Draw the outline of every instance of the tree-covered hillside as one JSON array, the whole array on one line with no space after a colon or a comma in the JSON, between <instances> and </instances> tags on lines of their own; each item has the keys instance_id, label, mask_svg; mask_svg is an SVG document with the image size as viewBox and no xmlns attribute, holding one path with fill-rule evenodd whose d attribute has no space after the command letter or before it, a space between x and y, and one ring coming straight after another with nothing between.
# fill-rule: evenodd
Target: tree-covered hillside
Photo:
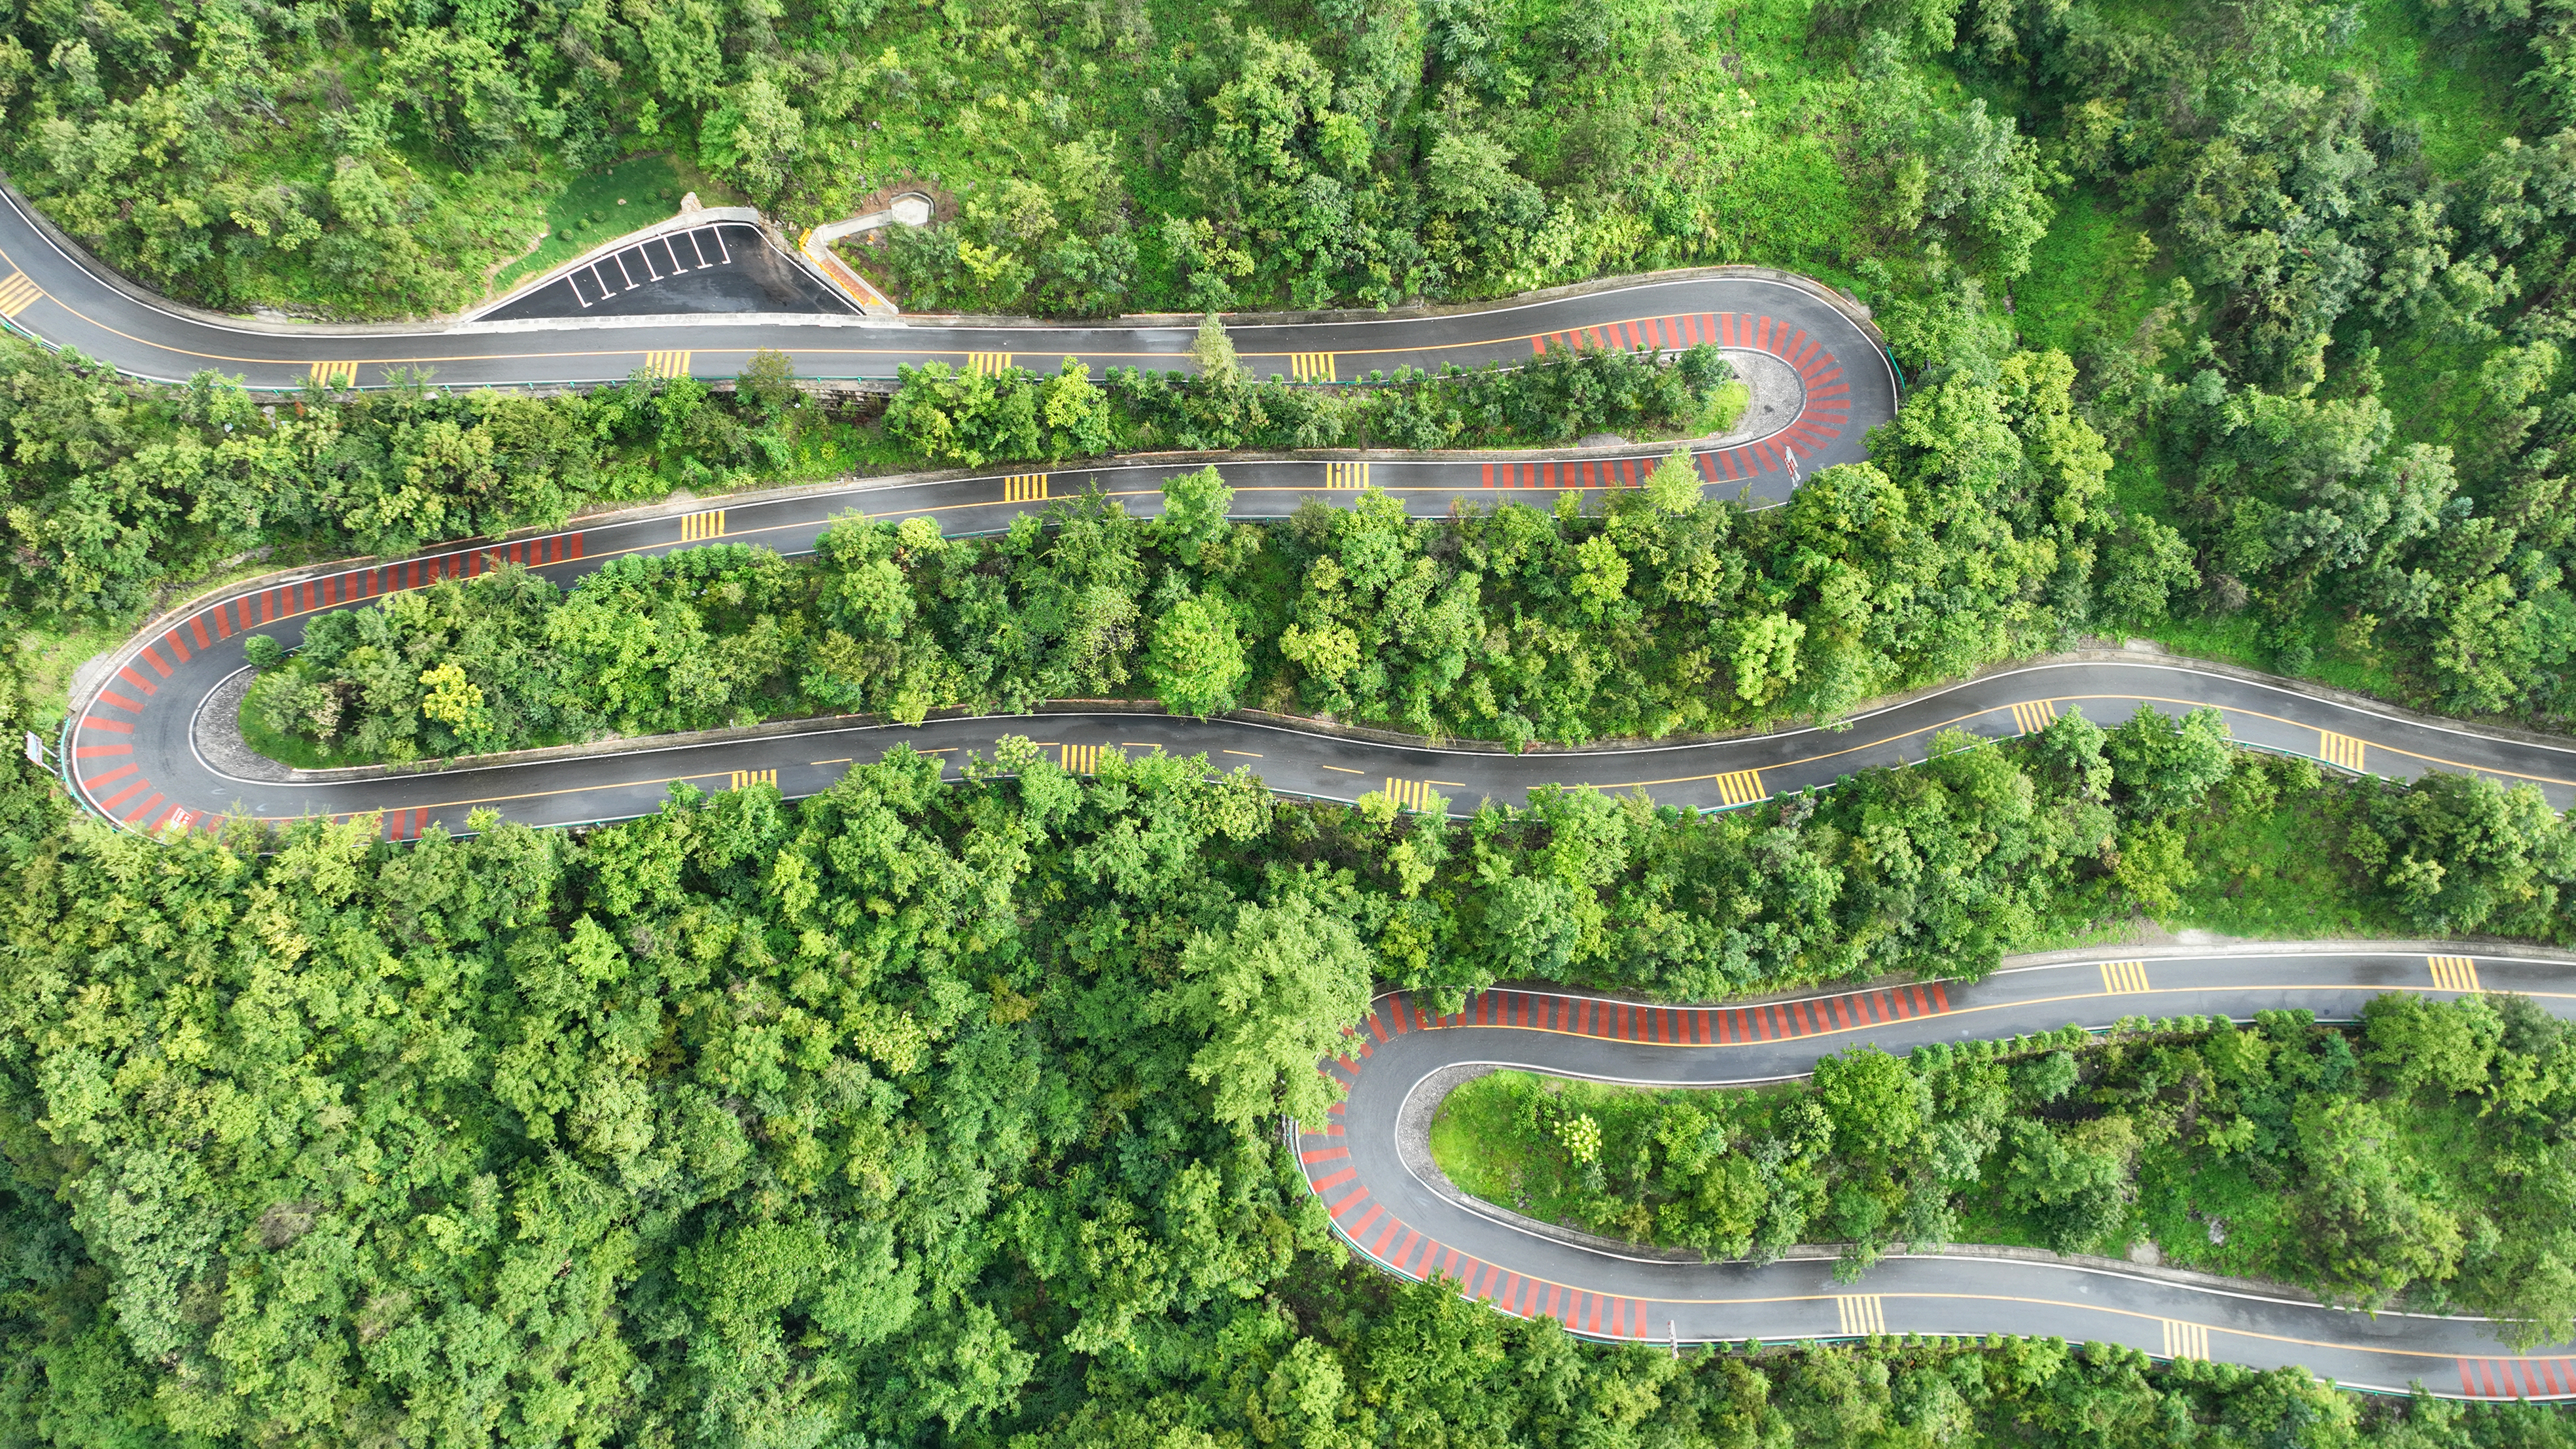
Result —
<instances>
[{"instance_id":1,"label":"tree-covered hillside","mask_svg":"<svg viewBox=\"0 0 2576 1449\"><path fill-rule=\"evenodd\" d=\"M2576 596L2569 592L2569 219L2576 214L2576 65L2564 6L2500 0L2256 0L2176 6L1895 0L1390 0L1309 7L1184 0L963 0L951 5L654 3L279 9L225 2L181 10L24 5L0 33L0 147L15 181L114 264L192 300L380 316L458 306L533 238L540 212L589 237L682 183L732 189L795 225L830 218L900 182L938 193L942 220L855 251L910 307L1072 314L1451 301L1654 267L1753 261L1816 273L1871 303L1912 383L1986 386L2018 351L2065 352L2075 415L2106 441L2134 574L2172 580L2170 614L2103 594L2093 624L2450 711L2562 721L2576 701ZM1138 396L1154 427L950 449L930 433L907 434L917 457L1003 459L1156 438L1270 444L1185 399ZM1934 407L1923 415L1938 448L1965 460L1981 450ZM1428 432L1339 428L1275 433L1391 442Z\"/></svg>"},{"instance_id":2,"label":"tree-covered hillside","mask_svg":"<svg viewBox=\"0 0 2576 1449\"><path fill-rule=\"evenodd\" d=\"M1075 779L1026 749L944 787L931 760L899 755L792 807L766 787L678 799L654 818L576 836L477 819L478 835L390 845L369 820L159 842L68 819L39 776L10 763L0 914L0 1443L35 1446L708 1445L1606 1446L2234 1442L2565 1445L2570 1423L2547 1412L2363 1405L2298 1375L2189 1364L2151 1372L2134 1350L2037 1341L1871 1343L1758 1356L1592 1348L1436 1289L1401 1290L1345 1259L1274 1129L1278 1111L1320 1121L1333 1091L1314 1068L1385 976L1456 988L1508 973L1696 992L1823 970L1977 956L2074 868L2051 835L2114 811L2061 805L1932 893L1836 866L1855 827L1938 860L1989 846L1998 803L2030 787L1995 751L1976 751L1748 821L1617 810L1589 795L1454 827L1385 809L1276 806L1251 778L1159 756ZM2075 777L2185 810L2227 752L2177 742L2140 775L2131 740L2065 731ZM1690 940L1770 871L1787 874L1765 920Z\"/></svg>"},{"instance_id":3,"label":"tree-covered hillside","mask_svg":"<svg viewBox=\"0 0 2576 1449\"><path fill-rule=\"evenodd\" d=\"M1807 272L1871 307L1907 389L1866 462L1826 471L1771 510L1706 497L1681 466L1618 496L1416 519L1381 492L1260 525L1229 520L1224 465L1175 480L1154 522L1085 495L973 540L918 519L843 522L811 561L728 547L608 567L567 593L508 568L317 620L301 656L263 645L248 715L280 752L402 758L817 710L923 711L1115 692L1526 742L1844 720L1873 696L2124 633L2467 717L2564 732L2576 717L2576 3L2563 0L411 0L14 0L0 15L0 168L108 264L192 304L344 319L437 315L699 193L802 227L919 186L937 218L846 249L909 308L1070 316L1470 302L1656 268L1750 262ZM366 816L147 839L86 818L16 750L0 761L0 1449L899 1449L2023 1449L2576 1449L2564 1410L2360 1396L2311 1379L2039 1338L1614 1348L1369 1270L1341 1247L1278 1130L1329 1107L1318 1065L1384 986L1439 1004L1514 978L1681 1000L1901 973L1976 977L2014 950L2161 930L2576 940L2576 829L2536 792L2445 773L2405 786L2234 749L2213 713L2093 720L2067 709L2043 730L1708 817L1580 791L1472 813L1289 803L1202 760L1104 755L1079 777L1020 742L955 783L904 751L797 803L755 784L612 827L546 833L492 817L397 844ZM165 386L0 336L0 728L53 731L73 667L205 580L564 522L580 510L894 469L1063 467L1115 449L1534 448L1609 430L1664 447L1727 426L1742 395L1706 350L1324 388L1244 377L1211 314L1193 375L918 368L868 407L806 394L775 352L726 389L675 376L550 397L400 385L258 397L216 373ZM1602 1093L1617 1172L1566 1150L1569 1114L1518 1090L1500 1113L1573 1218L1713 1249L1980 1235L2099 1249L2198 1232L2197 1263L2568 1320L2571 1039L2523 1005L2381 1006L2354 1032L2292 1020L1835 1062L1813 1086L1692 1104Z\"/></svg>"}]
</instances>

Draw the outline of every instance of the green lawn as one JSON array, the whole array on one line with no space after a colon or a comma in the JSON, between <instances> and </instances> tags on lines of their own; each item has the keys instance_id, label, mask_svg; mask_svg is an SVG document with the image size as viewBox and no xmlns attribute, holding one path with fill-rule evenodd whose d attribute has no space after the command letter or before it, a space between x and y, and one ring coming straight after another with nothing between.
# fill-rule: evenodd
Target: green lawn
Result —
<instances>
[{"instance_id":1,"label":"green lawn","mask_svg":"<svg viewBox=\"0 0 2576 1449\"><path fill-rule=\"evenodd\" d=\"M2032 269L2011 285L2015 323L2028 347L2057 349L2081 358L2094 338L2125 342L2152 306L2155 287L2172 269L2161 263L2143 225L2132 215L2120 212L2111 200L2091 190L2079 190L2062 197L2048 233L2033 251Z\"/></svg>"},{"instance_id":2,"label":"green lawn","mask_svg":"<svg viewBox=\"0 0 2576 1449\"><path fill-rule=\"evenodd\" d=\"M24 697L29 707L27 727L50 738L67 710L71 675L84 661L113 648L126 638L127 630L108 626L95 626L69 631L31 627L20 632L14 641L14 659Z\"/></svg>"},{"instance_id":3,"label":"green lawn","mask_svg":"<svg viewBox=\"0 0 2576 1449\"><path fill-rule=\"evenodd\" d=\"M2500 40L2457 19L2458 9L2444 5L2452 20L2440 29L2425 0L2362 0L2357 7L2363 23L2350 56L2375 82L2374 92L2383 110L2421 129L2424 159L2441 175L2457 176L2519 128L2529 135L2542 134L2541 117L2529 113L2524 92L2516 83L2531 61L2519 43Z\"/></svg>"},{"instance_id":4,"label":"green lawn","mask_svg":"<svg viewBox=\"0 0 2576 1449\"><path fill-rule=\"evenodd\" d=\"M525 277L535 276L604 242L675 214L686 186L668 155L657 153L628 158L608 167L571 178L544 206L545 239L531 253L501 268L490 291L497 296ZM718 205L701 190L701 202Z\"/></svg>"},{"instance_id":5,"label":"green lawn","mask_svg":"<svg viewBox=\"0 0 2576 1449\"><path fill-rule=\"evenodd\" d=\"M372 762L343 755L326 754L314 743L292 735L281 734L268 728L253 705L256 690L246 694L236 715L243 740L254 752L293 768L310 769L342 767Z\"/></svg>"},{"instance_id":6,"label":"green lawn","mask_svg":"<svg viewBox=\"0 0 2576 1449\"><path fill-rule=\"evenodd\" d=\"M1513 1205L1519 1201L1519 1182L1534 1147L1515 1126L1515 1091L1503 1078L1529 1076L1524 1073L1502 1073L1480 1078L1461 1086L1444 1101L1433 1123L1430 1139L1434 1162L1462 1190L1484 1200Z\"/></svg>"}]
</instances>

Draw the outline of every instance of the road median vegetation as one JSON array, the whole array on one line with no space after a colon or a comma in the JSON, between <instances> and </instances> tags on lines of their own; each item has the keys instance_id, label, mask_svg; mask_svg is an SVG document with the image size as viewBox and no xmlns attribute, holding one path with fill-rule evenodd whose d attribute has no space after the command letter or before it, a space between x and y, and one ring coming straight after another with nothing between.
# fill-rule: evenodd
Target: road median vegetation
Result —
<instances>
[{"instance_id":1,"label":"road median vegetation","mask_svg":"<svg viewBox=\"0 0 2576 1449\"><path fill-rule=\"evenodd\" d=\"M787 566L729 545L711 562L640 565L577 585L565 599L514 576L449 588L434 607L394 600L358 613L403 656L407 679L385 678L371 703L341 670L348 624L323 621L297 699L270 727L323 745L399 714L365 749L447 754L605 728L653 730L814 708L871 710L910 720L939 707L1022 710L1043 699L1149 693L1197 713L1246 705L1323 714L1429 736L1564 742L1709 731L1792 718L1832 720L1873 695L1945 679L2074 637L2093 617L2097 550L2119 527L2101 503L2106 456L2070 410L2068 363L2050 354L2015 354L1988 385L1922 403L1922 429L1872 462L1823 470L1776 510L1707 499L1687 458L1670 457L1642 487L1612 491L1591 507L1569 492L1549 510L1511 504L1414 519L1396 497L1363 489L1342 509L1316 501L1277 524L1234 524L1221 469L1178 476L1151 523L1092 495L1026 513L997 539L943 539L929 519L845 521L820 540L815 564ZM591 685L519 646L573 638L555 629L617 597L627 618L594 642L640 664L671 708L538 707L522 678L575 694ZM664 625L707 640L708 616L802 641L810 649L727 654L752 674L716 678L697 650L663 650L651 638ZM416 709L426 673L453 664L490 705L486 733L470 736ZM759 609L712 602L705 618L681 580L702 568L765 580ZM2135 603L2165 585L2112 566L2106 581ZM1986 451L1963 464L1941 430L1965 430ZM337 691L336 714L306 686Z\"/></svg>"},{"instance_id":2,"label":"road median vegetation","mask_svg":"<svg viewBox=\"0 0 2576 1449\"><path fill-rule=\"evenodd\" d=\"M1374 370L1336 387L1253 375L1238 359L1217 318L1200 327L1193 372L1111 368L1100 385L1070 357L1053 376L1017 367L982 373L937 362L904 367L885 419L888 436L936 462L974 467L991 462L1095 457L1118 451L1375 448L1407 450L1507 449L1562 445L1594 433L1646 438L1715 437L1734 425L1749 394L1717 347L1701 345L1668 355L1603 349L1548 352L1511 367Z\"/></svg>"},{"instance_id":3,"label":"road median vegetation","mask_svg":"<svg viewBox=\"0 0 2576 1449\"><path fill-rule=\"evenodd\" d=\"M1453 1091L1432 1131L1435 1156L1463 1187L1506 1208L1611 1237L1761 1262L1808 1241L1843 1245L1838 1274L1855 1279L1888 1250L1940 1251L1953 1242L2025 1245L2118 1258L2145 1244L2162 1265L2288 1283L2358 1307L2475 1313L2513 1320L2508 1337L2523 1346L2564 1340L2576 1311L2576 1235L2556 1158L2576 1094L2576 1036L2529 999L2506 995L2434 1001L2397 993L2373 1000L2354 1027L2318 1025L2307 1011L2266 1011L2248 1025L2196 1019L1921 1047L1903 1059L1864 1045L1819 1059L1811 1081L1751 1090L1642 1090L1504 1071Z\"/></svg>"}]
</instances>

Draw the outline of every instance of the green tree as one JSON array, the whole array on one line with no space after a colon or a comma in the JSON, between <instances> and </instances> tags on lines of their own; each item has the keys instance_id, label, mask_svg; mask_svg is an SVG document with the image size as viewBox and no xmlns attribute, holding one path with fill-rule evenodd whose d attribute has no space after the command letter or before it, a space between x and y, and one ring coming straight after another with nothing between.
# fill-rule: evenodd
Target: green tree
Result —
<instances>
[{"instance_id":1,"label":"green tree","mask_svg":"<svg viewBox=\"0 0 2576 1449\"><path fill-rule=\"evenodd\" d=\"M1043 383L1038 411L1047 436L1047 457L1051 461L1109 453L1117 439L1111 399L1090 379L1090 367L1069 356L1063 359L1058 373Z\"/></svg>"},{"instance_id":2,"label":"green tree","mask_svg":"<svg viewBox=\"0 0 2576 1449\"><path fill-rule=\"evenodd\" d=\"M2576 835L2529 783L2508 788L2487 777L2437 772L2408 787L2385 788L2373 794L2366 823L2351 831L2347 847L2407 918L2428 932L2536 931L2556 916L2563 886L2576 882Z\"/></svg>"},{"instance_id":3,"label":"green tree","mask_svg":"<svg viewBox=\"0 0 2576 1449\"><path fill-rule=\"evenodd\" d=\"M1902 1061L1873 1047L1853 1047L1838 1055L1820 1058L1815 1067L1813 1094L1833 1122L1835 1150L1857 1158L1885 1160L1905 1151L1921 1128L1928 1103L1927 1092Z\"/></svg>"},{"instance_id":4,"label":"green tree","mask_svg":"<svg viewBox=\"0 0 2576 1449\"><path fill-rule=\"evenodd\" d=\"M2223 717L2216 709L2196 708L2177 719L2144 704L2129 721L2109 732L2102 752L2112 768L2113 785L2125 803L2138 814L2153 820L2195 806L2210 788L2227 775L2235 759Z\"/></svg>"},{"instance_id":5,"label":"green tree","mask_svg":"<svg viewBox=\"0 0 2576 1449\"><path fill-rule=\"evenodd\" d=\"M1374 962L1346 922L1322 911L1303 895L1268 906L1241 905L1226 929L1194 936L1181 956L1182 983L1156 996L1150 1009L1155 1020L1172 1022L1205 1041L1189 1058L1190 1079L1212 1088L1214 1117L1247 1137L1258 1133L1258 1119L1280 1112L1302 1122L1321 1123L1338 1090L1314 1065L1341 1049L1343 1029L1356 1024L1367 1009Z\"/></svg>"},{"instance_id":6,"label":"green tree","mask_svg":"<svg viewBox=\"0 0 2576 1449\"><path fill-rule=\"evenodd\" d=\"M1155 536L1162 547L1187 565L1198 566L1203 549L1227 535L1234 494L1213 465L1194 472L1167 477L1162 486L1163 509L1155 524Z\"/></svg>"},{"instance_id":7,"label":"green tree","mask_svg":"<svg viewBox=\"0 0 2576 1449\"><path fill-rule=\"evenodd\" d=\"M1169 605L1155 621L1143 669L1144 677L1167 707L1175 712L1204 717L1232 710L1251 671L1230 600L1212 590L1185 596Z\"/></svg>"},{"instance_id":8,"label":"green tree","mask_svg":"<svg viewBox=\"0 0 2576 1449\"><path fill-rule=\"evenodd\" d=\"M1687 448L1680 448L1665 457L1648 477L1645 487L1648 499L1655 508L1667 514L1683 514L1696 509L1703 500L1702 479Z\"/></svg>"},{"instance_id":9,"label":"green tree","mask_svg":"<svg viewBox=\"0 0 2576 1449\"><path fill-rule=\"evenodd\" d=\"M805 119L768 75L757 75L732 89L708 112L700 130L698 154L702 162L768 205L773 204L787 191L807 143Z\"/></svg>"},{"instance_id":10,"label":"green tree","mask_svg":"<svg viewBox=\"0 0 2576 1449\"><path fill-rule=\"evenodd\" d=\"M2170 599L2187 594L2201 582L2188 544L2177 530L2153 517L2139 516L2128 519L2110 546L2100 593L2103 602L2115 618L2151 625L2165 618Z\"/></svg>"}]
</instances>

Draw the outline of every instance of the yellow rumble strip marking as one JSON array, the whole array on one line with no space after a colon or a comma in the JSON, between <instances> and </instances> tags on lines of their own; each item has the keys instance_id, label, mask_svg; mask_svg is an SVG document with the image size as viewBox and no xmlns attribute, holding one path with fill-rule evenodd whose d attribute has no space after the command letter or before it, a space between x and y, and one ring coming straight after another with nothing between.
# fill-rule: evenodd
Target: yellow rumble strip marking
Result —
<instances>
[{"instance_id":1,"label":"yellow rumble strip marking","mask_svg":"<svg viewBox=\"0 0 2576 1449\"><path fill-rule=\"evenodd\" d=\"M668 379L690 375L693 352L686 350L670 351L649 351L645 353L645 372L652 377Z\"/></svg>"},{"instance_id":2,"label":"yellow rumble strip marking","mask_svg":"<svg viewBox=\"0 0 2576 1449\"><path fill-rule=\"evenodd\" d=\"M2151 989L2142 961L2121 961L2101 963L2101 970L2106 993L2114 995L2148 993Z\"/></svg>"},{"instance_id":3,"label":"yellow rumble strip marking","mask_svg":"<svg viewBox=\"0 0 2576 1449\"><path fill-rule=\"evenodd\" d=\"M0 317L13 318L45 295L36 283L21 271L13 271L5 278L0 278Z\"/></svg>"},{"instance_id":4,"label":"yellow rumble strip marking","mask_svg":"<svg viewBox=\"0 0 2576 1449\"><path fill-rule=\"evenodd\" d=\"M310 376L313 382L324 387L341 386L354 386L357 363L353 361L317 361L310 365Z\"/></svg>"},{"instance_id":5,"label":"yellow rumble strip marking","mask_svg":"<svg viewBox=\"0 0 2576 1449\"><path fill-rule=\"evenodd\" d=\"M2161 1356L2169 1360L2192 1359L2209 1360L2209 1329L2205 1326L2173 1320L2162 1320L2163 1352Z\"/></svg>"},{"instance_id":6,"label":"yellow rumble strip marking","mask_svg":"<svg viewBox=\"0 0 2576 1449\"><path fill-rule=\"evenodd\" d=\"M994 375L1012 367L1014 354L1003 352L968 352L967 357L967 372L971 375Z\"/></svg>"},{"instance_id":7,"label":"yellow rumble strip marking","mask_svg":"<svg viewBox=\"0 0 2576 1449\"><path fill-rule=\"evenodd\" d=\"M2057 713L2052 701L2038 701L2012 704L2011 709L2018 732L2026 734L2039 733L2055 720Z\"/></svg>"},{"instance_id":8,"label":"yellow rumble strip marking","mask_svg":"<svg viewBox=\"0 0 2576 1449\"><path fill-rule=\"evenodd\" d=\"M2357 738L2333 732L2320 730L2319 757L2327 764L2357 773L2365 773L2364 760L2365 742Z\"/></svg>"},{"instance_id":9,"label":"yellow rumble strip marking","mask_svg":"<svg viewBox=\"0 0 2576 1449\"><path fill-rule=\"evenodd\" d=\"M1077 774L1096 774L1101 749L1099 745L1085 745L1065 744L1060 747L1062 767L1069 772Z\"/></svg>"},{"instance_id":10,"label":"yellow rumble strip marking","mask_svg":"<svg viewBox=\"0 0 2576 1449\"><path fill-rule=\"evenodd\" d=\"M1007 475L1003 478L1004 503L1021 503L1047 500L1050 496L1049 481L1051 475L1043 473Z\"/></svg>"},{"instance_id":11,"label":"yellow rumble strip marking","mask_svg":"<svg viewBox=\"0 0 2576 1449\"><path fill-rule=\"evenodd\" d=\"M1368 487L1370 463L1363 462L1329 462L1325 464L1326 488L1338 490L1354 490Z\"/></svg>"},{"instance_id":12,"label":"yellow rumble strip marking","mask_svg":"<svg viewBox=\"0 0 2576 1449\"><path fill-rule=\"evenodd\" d=\"M746 771L739 770L730 772L729 790L739 790L762 784L777 787L777 769Z\"/></svg>"},{"instance_id":13,"label":"yellow rumble strip marking","mask_svg":"<svg viewBox=\"0 0 2576 1449\"><path fill-rule=\"evenodd\" d=\"M1724 805L1737 806L1755 803L1768 797L1762 786L1758 769L1719 774L1715 776Z\"/></svg>"},{"instance_id":14,"label":"yellow rumble strip marking","mask_svg":"<svg viewBox=\"0 0 2576 1449\"><path fill-rule=\"evenodd\" d=\"M681 541L685 543L707 541L724 536L726 531L725 510L719 509L684 515L681 520Z\"/></svg>"},{"instance_id":15,"label":"yellow rumble strip marking","mask_svg":"<svg viewBox=\"0 0 2576 1449\"><path fill-rule=\"evenodd\" d=\"M1292 353L1290 357L1291 378L1299 382L1331 382L1337 380L1336 355L1331 353Z\"/></svg>"},{"instance_id":16,"label":"yellow rumble strip marking","mask_svg":"<svg viewBox=\"0 0 2576 1449\"><path fill-rule=\"evenodd\" d=\"M1835 1296L1834 1300L1838 1313L1840 1334L1846 1336L1868 1336L1885 1335L1886 1329L1882 1299L1877 1295L1857 1295L1853 1296Z\"/></svg>"},{"instance_id":17,"label":"yellow rumble strip marking","mask_svg":"<svg viewBox=\"0 0 2576 1449\"><path fill-rule=\"evenodd\" d=\"M1393 797L1402 809L1418 812L1434 809L1437 799L1432 786L1455 783L1424 780L1408 780L1395 777L1385 777L1384 792Z\"/></svg>"},{"instance_id":18,"label":"yellow rumble strip marking","mask_svg":"<svg viewBox=\"0 0 2576 1449\"><path fill-rule=\"evenodd\" d=\"M2482 993L2474 960L2468 957L2430 956L2428 962L2436 990L2475 994Z\"/></svg>"}]
</instances>

